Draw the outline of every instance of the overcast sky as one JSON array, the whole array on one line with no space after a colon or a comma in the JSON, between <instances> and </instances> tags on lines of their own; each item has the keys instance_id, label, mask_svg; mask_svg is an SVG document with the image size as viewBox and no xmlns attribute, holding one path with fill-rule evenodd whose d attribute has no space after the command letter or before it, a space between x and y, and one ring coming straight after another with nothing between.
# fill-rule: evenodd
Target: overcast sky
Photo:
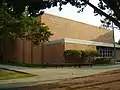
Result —
<instances>
[{"instance_id":1,"label":"overcast sky","mask_svg":"<svg viewBox=\"0 0 120 90\"><path fill-rule=\"evenodd\" d=\"M50 9L46 9L45 12L50 14L66 18L81 22L82 22L92 25L96 26L100 26L101 24L100 19L102 18L99 16L94 16L93 9L91 7L87 6L84 11L85 12L77 13L77 12L79 9L70 5L71 4L68 4L64 6L63 7L62 11L59 11L58 7L54 7ZM120 38L120 31L116 30L115 31L115 41L118 41ZM98 2L98 1L99 0L91 0L91 2L95 4L96 6Z\"/></svg>"}]
</instances>

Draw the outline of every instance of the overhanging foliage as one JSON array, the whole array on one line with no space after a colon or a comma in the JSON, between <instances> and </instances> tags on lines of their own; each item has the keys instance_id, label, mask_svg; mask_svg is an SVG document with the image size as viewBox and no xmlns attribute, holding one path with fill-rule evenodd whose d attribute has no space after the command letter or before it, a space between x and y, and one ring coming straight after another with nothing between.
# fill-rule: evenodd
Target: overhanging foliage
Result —
<instances>
[{"instance_id":1,"label":"overhanging foliage","mask_svg":"<svg viewBox=\"0 0 120 90\"><path fill-rule=\"evenodd\" d=\"M18 17L15 15L13 16L9 10L8 10L4 4L0 7L0 40L3 41L9 39L25 39L31 41L34 45L38 45L42 42L48 41L50 37L52 34L49 30L49 29L44 23L38 22L36 21L34 17L31 16L30 18L29 15L28 9L23 13L25 14L23 14Z\"/></svg>"},{"instance_id":2,"label":"overhanging foliage","mask_svg":"<svg viewBox=\"0 0 120 90\"><path fill-rule=\"evenodd\" d=\"M102 19L102 23L103 23L108 26L111 24L111 20L116 26L120 27L120 0L100 0L98 1L98 5L93 5L91 2L91 0L4 0L6 2L6 6L9 8L13 8L11 9L15 14L20 15L24 12L25 8L25 6L29 6L29 8L28 9L31 16L37 16L43 14L43 9L54 7L59 5L59 9L61 12L62 8L62 5L67 5L65 4L70 3L73 7L74 5L76 7L81 9L79 10L80 12L84 10L84 8L88 5L94 9L94 13L96 13L96 16L98 14L102 16L103 16L107 17L103 20ZM104 12L107 10L112 11L110 12ZM3 0L2 0L1 0L2 3Z\"/></svg>"}]
</instances>

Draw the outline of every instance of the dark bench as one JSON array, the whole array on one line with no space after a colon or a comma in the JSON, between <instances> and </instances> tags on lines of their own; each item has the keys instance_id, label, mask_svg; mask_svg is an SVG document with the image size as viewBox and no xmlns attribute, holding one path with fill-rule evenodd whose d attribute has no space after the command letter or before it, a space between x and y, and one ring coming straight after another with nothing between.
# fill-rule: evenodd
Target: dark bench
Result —
<instances>
[{"instance_id":1,"label":"dark bench","mask_svg":"<svg viewBox=\"0 0 120 90\"><path fill-rule=\"evenodd\" d=\"M49 63L51 64L44 64L45 66L52 67L57 67L55 68L59 67L63 67L61 68L66 67L70 67L74 66L75 67L88 66L92 67L92 64L90 63L56 63L58 64L54 63Z\"/></svg>"}]
</instances>

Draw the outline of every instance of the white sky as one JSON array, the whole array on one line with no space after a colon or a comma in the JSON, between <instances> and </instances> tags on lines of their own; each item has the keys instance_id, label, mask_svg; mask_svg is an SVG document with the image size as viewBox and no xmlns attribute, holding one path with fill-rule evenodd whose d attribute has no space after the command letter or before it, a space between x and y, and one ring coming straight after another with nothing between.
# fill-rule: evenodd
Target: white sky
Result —
<instances>
[{"instance_id":1,"label":"white sky","mask_svg":"<svg viewBox=\"0 0 120 90\"><path fill-rule=\"evenodd\" d=\"M67 4L67 5L61 7L63 7L62 11L59 11L58 7L54 7L50 9L46 9L45 12L50 14L66 18L81 22L82 22L92 25L96 26L100 26L101 24L100 19L102 18L98 15L99 16L94 16L93 9L91 7L87 6L84 10L84 12L78 13L77 12L79 9L70 5L71 4ZM116 30L115 31L114 35L115 33L115 41L118 41L120 38L120 31ZM91 2L95 4L96 6L98 2L98 1L99 0L91 0Z\"/></svg>"}]
</instances>

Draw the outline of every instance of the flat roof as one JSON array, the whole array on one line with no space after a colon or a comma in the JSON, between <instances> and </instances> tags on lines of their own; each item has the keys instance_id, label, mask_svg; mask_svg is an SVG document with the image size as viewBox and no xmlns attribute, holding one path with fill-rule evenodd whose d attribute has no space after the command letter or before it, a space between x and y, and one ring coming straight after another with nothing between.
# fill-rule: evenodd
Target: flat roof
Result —
<instances>
[{"instance_id":1,"label":"flat roof","mask_svg":"<svg viewBox=\"0 0 120 90\"><path fill-rule=\"evenodd\" d=\"M63 38L61 39L57 39L52 41L46 42L45 41L44 45L52 44L61 43L67 43L80 44L90 45L97 46L111 47L114 47L114 44L112 43L106 43L93 41L83 40L77 39L67 38ZM117 45L115 45L116 48L120 48L120 45L115 44Z\"/></svg>"}]
</instances>

